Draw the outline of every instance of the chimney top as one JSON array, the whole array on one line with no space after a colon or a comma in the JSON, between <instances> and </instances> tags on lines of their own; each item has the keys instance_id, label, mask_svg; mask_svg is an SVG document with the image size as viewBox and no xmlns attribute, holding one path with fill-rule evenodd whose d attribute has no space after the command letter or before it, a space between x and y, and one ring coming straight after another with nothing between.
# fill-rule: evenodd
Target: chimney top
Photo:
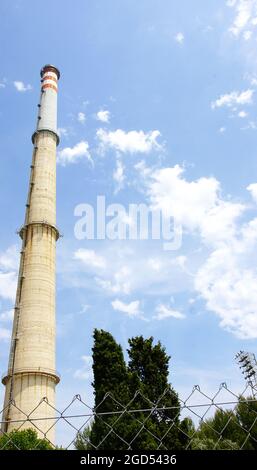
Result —
<instances>
[{"instance_id":1,"label":"chimney top","mask_svg":"<svg viewBox=\"0 0 257 470\"><path fill-rule=\"evenodd\" d=\"M42 78L44 73L48 71L52 72L51 71L56 73L59 80L60 76L60 72L58 68L53 65L49 64L47 64L43 67L42 68L40 72L41 78Z\"/></svg>"}]
</instances>

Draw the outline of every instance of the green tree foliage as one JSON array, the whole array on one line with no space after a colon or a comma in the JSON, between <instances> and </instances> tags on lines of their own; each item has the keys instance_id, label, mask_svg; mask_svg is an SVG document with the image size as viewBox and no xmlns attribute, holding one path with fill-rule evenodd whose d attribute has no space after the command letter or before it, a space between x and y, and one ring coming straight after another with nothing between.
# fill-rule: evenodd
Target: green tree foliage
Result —
<instances>
[{"instance_id":1,"label":"green tree foliage","mask_svg":"<svg viewBox=\"0 0 257 470\"><path fill-rule=\"evenodd\" d=\"M192 439L191 444L191 450L237 450L240 448L238 444L228 439L222 439L216 443L213 439L209 438L201 438L197 437Z\"/></svg>"},{"instance_id":2,"label":"green tree foliage","mask_svg":"<svg viewBox=\"0 0 257 470\"><path fill-rule=\"evenodd\" d=\"M78 433L76 437L76 439L74 445L77 451L78 450L90 450L92 449L92 445L90 444L91 436L92 429L91 426L86 426L83 431Z\"/></svg>"},{"instance_id":3,"label":"green tree foliage","mask_svg":"<svg viewBox=\"0 0 257 470\"><path fill-rule=\"evenodd\" d=\"M236 417L237 421L241 427L242 431L239 442L241 446L245 449L253 450L257 450L257 401L253 401L252 397L245 398L241 397L236 408Z\"/></svg>"},{"instance_id":4,"label":"green tree foliage","mask_svg":"<svg viewBox=\"0 0 257 470\"><path fill-rule=\"evenodd\" d=\"M129 357L128 370L131 374L135 374L138 379L138 384L134 381L131 392L135 392L135 386L139 389L141 393L135 400L137 409L142 409L156 407L156 411L142 413L139 420L144 423L144 427L139 434L137 439L134 445L136 449L155 449L158 447L161 449L181 449L185 447L187 443L187 422L181 423L179 418L180 414L180 406L178 395L168 382L170 355L169 357L159 341L155 346L153 343L153 336L145 340L142 335L129 340L129 346L128 353Z\"/></svg>"},{"instance_id":5,"label":"green tree foliage","mask_svg":"<svg viewBox=\"0 0 257 470\"><path fill-rule=\"evenodd\" d=\"M250 397L246 398L240 397L235 410L217 410L214 416L201 423L201 424L192 443L192 448L197 449L203 448L207 450L214 449L231 449L231 450L243 448L245 450L257 450L257 402Z\"/></svg>"},{"instance_id":6,"label":"green tree foliage","mask_svg":"<svg viewBox=\"0 0 257 470\"><path fill-rule=\"evenodd\" d=\"M116 342L110 333L102 330L94 330L93 362L95 403L97 415L89 433L88 428L78 436L75 447L79 449L86 448L113 449L111 450L127 449L130 443L131 449L180 449L186 446L192 423L188 420L179 421L180 407L177 394L168 382L169 366L170 358L160 343L153 345L153 338L145 339L141 336L130 339L128 352L129 362L127 367L124 358L122 348ZM90 439L91 446L87 443Z\"/></svg>"},{"instance_id":7,"label":"green tree foliage","mask_svg":"<svg viewBox=\"0 0 257 470\"><path fill-rule=\"evenodd\" d=\"M101 449L114 449L119 450L124 449L124 441L117 437L126 435L126 429L129 419L125 419L121 414L123 410L123 405L129 402L129 393L127 369L121 346L117 344L111 334L105 331L96 329L93 336L94 340L93 353L93 366L94 380L93 384L95 397L95 407L97 416L92 426L90 437L90 441L92 444L92 448L97 447Z\"/></svg>"},{"instance_id":8,"label":"green tree foliage","mask_svg":"<svg viewBox=\"0 0 257 470\"><path fill-rule=\"evenodd\" d=\"M32 429L26 429L24 430L14 430L9 433L3 434L0 438L0 450L53 450L53 448L49 442L45 439L38 438L37 432Z\"/></svg>"},{"instance_id":9,"label":"green tree foliage","mask_svg":"<svg viewBox=\"0 0 257 470\"><path fill-rule=\"evenodd\" d=\"M216 443L220 438L225 439L229 439L233 441L237 442L238 438L238 433L240 433L240 428L236 422L234 412L231 410L226 410L218 409L213 417L205 420L201 424L197 434L199 438L205 439L209 439Z\"/></svg>"}]
</instances>

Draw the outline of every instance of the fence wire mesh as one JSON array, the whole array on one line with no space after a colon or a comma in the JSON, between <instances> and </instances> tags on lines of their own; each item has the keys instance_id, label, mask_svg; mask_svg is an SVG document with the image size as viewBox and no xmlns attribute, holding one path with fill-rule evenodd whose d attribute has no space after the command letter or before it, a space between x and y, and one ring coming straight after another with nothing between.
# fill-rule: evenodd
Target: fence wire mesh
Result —
<instances>
[{"instance_id":1,"label":"fence wire mesh","mask_svg":"<svg viewBox=\"0 0 257 470\"><path fill-rule=\"evenodd\" d=\"M12 412L13 420L9 420L7 429L6 422L2 417L0 436L0 450L20 450L24 449L15 432L30 429L36 431L37 437L29 447L39 451L43 439L49 448L55 449L120 450L172 450L176 448L187 450L248 450L257 450L257 386L249 381L241 393L235 393L223 382L215 393L211 395L203 391L200 386L195 385L189 395L184 399L179 398L176 406L164 406L172 389L166 389L155 404L138 390L128 403L123 403L110 392L105 395L100 403L94 407L90 406L82 399L81 395L75 395L65 408L60 410L50 404L44 396L35 409L26 414L13 400L1 411L4 417L7 406ZM56 438L52 437L54 431Z\"/></svg>"}]
</instances>

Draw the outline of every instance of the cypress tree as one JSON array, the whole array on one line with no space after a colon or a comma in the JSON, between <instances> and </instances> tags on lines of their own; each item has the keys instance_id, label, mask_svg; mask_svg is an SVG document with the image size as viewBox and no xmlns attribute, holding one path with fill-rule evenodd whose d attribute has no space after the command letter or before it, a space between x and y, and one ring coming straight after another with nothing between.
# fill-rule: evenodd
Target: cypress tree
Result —
<instances>
[{"instance_id":1,"label":"cypress tree","mask_svg":"<svg viewBox=\"0 0 257 470\"><path fill-rule=\"evenodd\" d=\"M169 357L159 341L155 346L152 338L145 339L141 336L130 339L128 352L129 362L127 367L124 358L122 349L109 332L95 329L93 335L94 341L93 350L93 367L94 379L93 383L95 398L95 418L91 428L86 428L84 438L83 433L79 435L75 444L77 449L99 449L124 450L179 449L184 448L187 442L187 428L186 419L181 424L179 419L180 407L177 394L168 382L169 366Z\"/></svg>"},{"instance_id":2,"label":"cypress tree","mask_svg":"<svg viewBox=\"0 0 257 470\"><path fill-rule=\"evenodd\" d=\"M141 418L144 424L144 426L138 437L136 444L136 448L141 449L181 449L185 447L188 441L187 425L186 420L181 423L179 419L180 411L180 405L178 395L168 382L170 356L168 356L165 349L159 341L155 346L153 343L153 336L145 340L142 335L129 340L129 344L130 348L128 349L129 359L128 368L129 372L137 375L139 379L141 393L137 399L137 408L142 409L156 407L155 411L142 413Z\"/></svg>"},{"instance_id":3,"label":"cypress tree","mask_svg":"<svg viewBox=\"0 0 257 470\"><path fill-rule=\"evenodd\" d=\"M122 416L123 406L127 404L129 397L127 370L121 346L116 342L111 334L103 330L99 330L95 329L93 336L94 340L93 353L93 366L94 380L93 384L95 397L95 410L97 415L92 426L90 440L93 445L100 449L114 449L119 450L128 448L124 441L124 437L126 428L126 420L124 414Z\"/></svg>"}]
</instances>

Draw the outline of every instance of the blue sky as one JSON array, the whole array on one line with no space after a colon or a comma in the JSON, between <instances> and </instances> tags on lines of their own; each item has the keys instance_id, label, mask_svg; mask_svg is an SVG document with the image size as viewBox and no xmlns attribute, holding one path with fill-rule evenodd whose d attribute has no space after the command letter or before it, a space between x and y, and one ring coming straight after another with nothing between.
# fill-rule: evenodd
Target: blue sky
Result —
<instances>
[{"instance_id":1,"label":"blue sky","mask_svg":"<svg viewBox=\"0 0 257 470\"><path fill-rule=\"evenodd\" d=\"M88 0L44 2L2 0L0 7L2 52L0 67L0 153L1 157L0 192L1 230L0 235L0 365L2 372L6 370L18 255L20 243L15 231L23 222L32 149L31 136L35 126L40 84L39 70L46 63L54 63L60 70L58 120L61 140L58 151L57 186L57 221L63 236L57 244L57 368L62 376L57 395L60 407L76 393L91 401L90 360L93 328L109 330L125 349L129 337L141 334L160 339L172 357L171 381L180 392L186 394L197 382L207 390L216 390L220 382L226 381L236 389L243 387L243 380L233 357L241 348L256 353L257 323L257 278L256 261L257 215L256 91L257 85L256 49L257 33L257 0L215 0L189 2L185 0ZM75 207L83 202L95 205L98 195L105 195L107 203L143 203L166 211L169 206L184 231L181 248L170 253L163 250L162 241L154 240L141 241L77 240L74 235Z\"/></svg>"}]
</instances>

